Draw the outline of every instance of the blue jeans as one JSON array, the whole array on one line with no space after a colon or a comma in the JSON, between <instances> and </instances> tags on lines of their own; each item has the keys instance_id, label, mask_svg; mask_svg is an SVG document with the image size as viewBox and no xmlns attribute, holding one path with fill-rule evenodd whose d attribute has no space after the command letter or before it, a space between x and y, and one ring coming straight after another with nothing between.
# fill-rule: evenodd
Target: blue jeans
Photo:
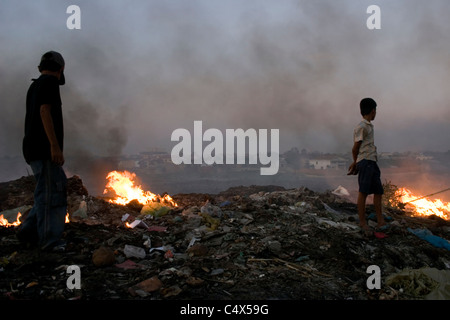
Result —
<instances>
[{"instance_id":1,"label":"blue jeans","mask_svg":"<svg viewBox=\"0 0 450 320\"><path fill-rule=\"evenodd\" d=\"M18 236L20 240L37 241L42 249L50 248L57 244L61 239L65 224L65 216L67 212L67 178L64 171L61 166L55 164L48 160L44 161L32 161L30 165L36 180L36 186L34 194L34 205L18 231Z\"/></svg>"}]
</instances>

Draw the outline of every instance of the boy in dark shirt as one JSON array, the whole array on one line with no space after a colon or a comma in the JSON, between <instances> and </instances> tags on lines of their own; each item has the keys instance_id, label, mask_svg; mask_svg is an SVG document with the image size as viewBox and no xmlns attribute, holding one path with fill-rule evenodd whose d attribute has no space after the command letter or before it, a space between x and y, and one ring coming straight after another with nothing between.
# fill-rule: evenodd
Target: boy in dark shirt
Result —
<instances>
[{"instance_id":1,"label":"boy in dark shirt","mask_svg":"<svg viewBox=\"0 0 450 320\"><path fill-rule=\"evenodd\" d=\"M67 196L66 191L67 179L62 166L64 162L63 148L64 136L62 108L59 86L65 83L64 71L65 63L63 57L58 52L50 51L42 56L39 68L41 75L38 79L34 79L28 90L26 100L25 133L22 146L24 158L31 167L36 180L36 186L34 194L34 206L17 232L17 237L24 242L37 242L41 249L46 250L61 248L63 244L61 237L64 230L65 217L67 210Z\"/></svg>"}]
</instances>

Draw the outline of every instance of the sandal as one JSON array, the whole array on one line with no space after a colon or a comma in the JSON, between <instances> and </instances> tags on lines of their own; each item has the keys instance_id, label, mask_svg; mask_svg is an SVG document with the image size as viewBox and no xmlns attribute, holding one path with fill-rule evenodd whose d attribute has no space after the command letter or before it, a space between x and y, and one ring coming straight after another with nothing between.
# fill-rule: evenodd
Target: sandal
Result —
<instances>
[{"instance_id":1,"label":"sandal","mask_svg":"<svg viewBox=\"0 0 450 320\"><path fill-rule=\"evenodd\" d=\"M388 237L388 235L382 232L374 232L374 236L379 239L383 239Z\"/></svg>"}]
</instances>

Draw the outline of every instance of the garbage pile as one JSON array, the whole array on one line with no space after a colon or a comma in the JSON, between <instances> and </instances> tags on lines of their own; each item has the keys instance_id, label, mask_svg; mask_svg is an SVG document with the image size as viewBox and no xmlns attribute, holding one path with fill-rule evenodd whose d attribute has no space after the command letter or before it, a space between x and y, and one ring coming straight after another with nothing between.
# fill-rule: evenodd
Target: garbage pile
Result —
<instances>
[{"instance_id":1,"label":"garbage pile","mask_svg":"<svg viewBox=\"0 0 450 320\"><path fill-rule=\"evenodd\" d=\"M15 228L0 227L0 299L110 300L121 299L227 299L260 300L271 299L294 300L303 299L326 300L408 299L449 298L450 251L447 246L450 235L450 222L437 217L422 218L410 216L399 210L386 208L383 213L390 229L368 238L359 231L356 205L348 199L348 192L340 186L336 190L320 193L304 188L287 189L277 186L241 186L232 188L217 194L179 194L172 197L179 206L175 208L158 205L145 207L132 202L125 206L111 203L105 199L89 195L80 178L75 176L69 179L69 209L70 223L66 224L64 239L67 243L64 252L42 252L35 248L22 246L15 237ZM0 184L1 197L0 213L33 204L33 177L24 177L15 181ZM379 289L370 289L367 284L369 279L368 266L379 266L382 284ZM69 286L68 266L79 266L80 288ZM368 206L367 215L369 225L376 225L372 206Z\"/></svg>"}]
</instances>

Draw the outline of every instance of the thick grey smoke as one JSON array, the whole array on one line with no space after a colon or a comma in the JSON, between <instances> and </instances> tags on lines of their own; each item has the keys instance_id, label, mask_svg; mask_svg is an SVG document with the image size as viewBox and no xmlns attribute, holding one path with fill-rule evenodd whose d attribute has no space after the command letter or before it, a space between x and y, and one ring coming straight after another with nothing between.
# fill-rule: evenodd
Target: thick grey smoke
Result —
<instances>
[{"instance_id":1,"label":"thick grey smoke","mask_svg":"<svg viewBox=\"0 0 450 320\"><path fill-rule=\"evenodd\" d=\"M0 4L0 102L3 116L0 120L0 156L21 156L25 95L31 78L37 76L37 65L40 55L47 50L58 50L65 56L67 85L61 88L66 126L66 158L87 159L97 156L117 156L124 153L135 153L155 147L171 148L170 134L177 128L192 129L194 120L202 120L206 128L280 128L280 144L282 152L294 147L325 152L347 152L351 147L352 129L360 120L358 105L361 98L371 96L379 103L379 110L376 121L376 143L380 151L431 150L447 150L450 118L446 85L449 81L450 24L448 20L450 8L445 0L422 1L418 0L376 1L381 9L381 30L368 30L366 9L373 1L330 0L266 1L215 0L143 1L24 1L2 0ZM66 25L66 7L76 3L81 9L81 30L67 30ZM74 172L83 166L81 162L71 164Z\"/></svg>"}]
</instances>

